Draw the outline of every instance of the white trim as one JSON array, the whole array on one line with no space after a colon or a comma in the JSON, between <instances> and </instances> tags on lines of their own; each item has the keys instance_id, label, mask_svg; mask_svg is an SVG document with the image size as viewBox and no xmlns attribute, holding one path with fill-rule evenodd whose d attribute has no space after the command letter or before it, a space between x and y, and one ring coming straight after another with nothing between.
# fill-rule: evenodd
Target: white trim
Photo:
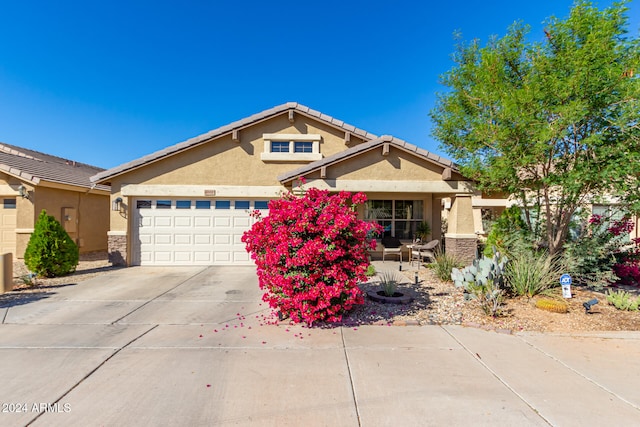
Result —
<instances>
[{"instance_id":1,"label":"white trim","mask_svg":"<svg viewBox=\"0 0 640 427\"><path fill-rule=\"evenodd\" d=\"M449 238L468 239L477 239L479 235L475 234L464 234L450 233L446 233L445 236L445 238Z\"/></svg>"},{"instance_id":2,"label":"white trim","mask_svg":"<svg viewBox=\"0 0 640 427\"><path fill-rule=\"evenodd\" d=\"M263 134L263 139L270 141L320 141L322 137L320 134L287 134L271 133Z\"/></svg>"},{"instance_id":3,"label":"white trim","mask_svg":"<svg viewBox=\"0 0 640 427\"><path fill-rule=\"evenodd\" d=\"M354 180L317 179L307 181L304 187L312 187L334 191L369 192L419 193L443 193L447 194L468 192L470 194L473 190L472 184L466 181L398 181L390 180L386 181L366 180ZM294 191L300 188L294 187Z\"/></svg>"},{"instance_id":4,"label":"white trim","mask_svg":"<svg viewBox=\"0 0 640 427\"><path fill-rule=\"evenodd\" d=\"M262 161L296 162L301 161L314 161L321 160L323 157L320 151L320 142L322 138L320 134L279 134L268 133L263 134L264 148L260 156ZM295 142L312 142L312 153L295 153L294 148ZM280 152L271 152L271 142L289 142L289 152L284 153Z\"/></svg>"},{"instance_id":5,"label":"white trim","mask_svg":"<svg viewBox=\"0 0 640 427\"><path fill-rule=\"evenodd\" d=\"M507 199L490 199L476 198L472 198L472 207L506 207L508 202Z\"/></svg>"},{"instance_id":6,"label":"white trim","mask_svg":"<svg viewBox=\"0 0 640 427\"><path fill-rule=\"evenodd\" d=\"M225 197L229 198L242 197L258 198L273 197L277 197L287 189L282 186L226 186L212 185L208 186L202 185L155 185L133 184L124 184L121 190L122 195L126 197L188 197L211 198Z\"/></svg>"},{"instance_id":7,"label":"white trim","mask_svg":"<svg viewBox=\"0 0 640 427\"><path fill-rule=\"evenodd\" d=\"M266 161L294 162L307 161L314 161L321 160L323 157L321 153L280 153L263 152L261 155L261 160Z\"/></svg>"},{"instance_id":8,"label":"white trim","mask_svg":"<svg viewBox=\"0 0 640 427\"><path fill-rule=\"evenodd\" d=\"M115 230L117 231L107 231L107 235L110 236L127 236L127 232L125 231L119 231Z\"/></svg>"}]
</instances>

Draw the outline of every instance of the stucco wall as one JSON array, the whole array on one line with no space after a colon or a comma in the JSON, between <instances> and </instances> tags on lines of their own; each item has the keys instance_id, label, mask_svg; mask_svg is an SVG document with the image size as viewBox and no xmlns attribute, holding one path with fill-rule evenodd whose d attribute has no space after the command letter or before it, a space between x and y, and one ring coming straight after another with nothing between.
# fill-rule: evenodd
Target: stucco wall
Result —
<instances>
[{"instance_id":1,"label":"stucco wall","mask_svg":"<svg viewBox=\"0 0 640 427\"><path fill-rule=\"evenodd\" d=\"M419 160L414 156L398 149L391 148L389 154L385 156L382 155L382 148L377 148L354 158L338 163L327 168L327 178L358 180L397 180L401 181L408 180L442 181L442 168L426 161Z\"/></svg>"},{"instance_id":2,"label":"stucco wall","mask_svg":"<svg viewBox=\"0 0 640 427\"><path fill-rule=\"evenodd\" d=\"M127 173L114 177L111 181L111 203L118 197L122 197L123 205L120 211L110 211L111 231L126 231L130 229L130 218L133 198L122 196L121 190L124 185L130 184L153 185L161 186L168 185L248 186L281 186L276 176L309 163L290 161L285 162L263 161L259 156L264 150L263 134L268 133L295 134L321 134L320 150L324 157L335 154L363 141L352 135L350 145L345 144L345 132L296 113L294 123L289 122L288 115L284 114L243 129L238 132L239 142L233 141L231 135L227 135Z\"/></svg>"},{"instance_id":3,"label":"stucco wall","mask_svg":"<svg viewBox=\"0 0 640 427\"><path fill-rule=\"evenodd\" d=\"M43 209L64 225L62 217L63 208L75 208L76 221L75 232L69 232L70 237L78 244L81 253L97 251L103 251L107 249L107 233L109 225L109 196L105 194L89 194L85 192L79 192L54 188L38 187L32 192L29 200L25 199L19 200L18 205L19 213L18 228L32 229L38 216ZM22 258L30 237L29 233L18 234L17 249L17 257Z\"/></svg>"}]
</instances>

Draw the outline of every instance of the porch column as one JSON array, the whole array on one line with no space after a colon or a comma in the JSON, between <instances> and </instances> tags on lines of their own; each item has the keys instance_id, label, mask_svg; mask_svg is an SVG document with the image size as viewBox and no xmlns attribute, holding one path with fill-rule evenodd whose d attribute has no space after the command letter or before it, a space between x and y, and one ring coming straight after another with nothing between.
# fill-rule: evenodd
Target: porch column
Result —
<instances>
[{"instance_id":1,"label":"porch column","mask_svg":"<svg viewBox=\"0 0 640 427\"><path fill-rule=\"evenodd\" d=\"M448 230L445 236L445 244L447 252L455 256L466 265L470 264L476 258L477 240L477 236L475 232L472 202L472 198L471 194L459 194L451 198L452 203L448 221Z\"/></svg>"}]
</instances>

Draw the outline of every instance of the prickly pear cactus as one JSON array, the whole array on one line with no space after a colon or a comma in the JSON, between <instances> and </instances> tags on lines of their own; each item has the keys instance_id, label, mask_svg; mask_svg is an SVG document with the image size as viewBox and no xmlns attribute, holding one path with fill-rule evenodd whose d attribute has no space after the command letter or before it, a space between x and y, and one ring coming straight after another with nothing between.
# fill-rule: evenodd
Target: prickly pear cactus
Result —
<instances>
[{"instance_id":1,"label":"prickly pear cactus","mask_svg":"<svg viewBox=\"0 0 640 427\"><path fill-rule=\"evenodd\" d=\"M462 270L455 268L452 269L451 278L456 287L465 287L468 291L469 285L482 286L486 286L490 280L496 288L502 288L504 283L503 273L508 260L506 256L501 256L499 252L495 252L493 258L488 258L484 256L480 259L475 259L471 265L466 267Z\"/></svg>"}]
</instances>

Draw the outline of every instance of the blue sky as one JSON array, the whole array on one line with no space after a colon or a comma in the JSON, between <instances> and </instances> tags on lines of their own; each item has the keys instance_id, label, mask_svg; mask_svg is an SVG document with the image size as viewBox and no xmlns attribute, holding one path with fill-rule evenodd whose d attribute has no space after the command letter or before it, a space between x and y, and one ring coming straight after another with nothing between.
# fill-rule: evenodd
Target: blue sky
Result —
<instances>
[{"instance_id":1,"label":"blue sky","mask_svg":"<svg viewBox=\"0 0 640 427\"><path fill-rule=\"evenodd\" d=\"M531 40L541 40L544 19L550 16L567 17L573 2L568 0L516 1L372 1L326 0L313 2L219 1L35 1L2 1L0 28L0 141L106 168L113 167L239 119L289 101L298 102L378 135L390 134L434 152L444 154L430 134L429 110L435 105L435 93L444 90L437 77L452 67L450 57L455 45L453 33L459 29L465 40L479 38L484 44L490 35L504 35L509 25L518 19L532 25ZM637 37L640 9L636 0L629 5L630 34ZM601 7L611 5L611 0L594 3Z\"/></svg>"}]
</instances>

